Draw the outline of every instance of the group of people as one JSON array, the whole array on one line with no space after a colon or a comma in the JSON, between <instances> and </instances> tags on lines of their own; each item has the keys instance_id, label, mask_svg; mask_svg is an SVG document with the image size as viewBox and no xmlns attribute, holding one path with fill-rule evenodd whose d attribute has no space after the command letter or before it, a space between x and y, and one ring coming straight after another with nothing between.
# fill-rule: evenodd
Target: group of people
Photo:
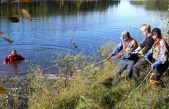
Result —
<instances>
[{"instance_id":1,"label":"group of people","mask_svg":"<svg viewBox=\"0 0 169 109\"><path fill-rule=\"evenodd\" d=\"M130 33L126 31L122 32L121 36L121 40L120 42L111 53L108 54L107 59L111 59L112 57L116 55L120 58L119 65L119 69L114 76L114 81L112 82L117 82L119 79L121 74L126 68L128 69L126 74L125 79L133 78L135 81L136 82L139 80L140 74L139 72L149 66L151 66L151 70L152 72L149 80L150 82L150 84L157 84L163 74L167 69L168 68L168 64L169 48L167 43L163 38L161 32L162 31L158 28L154 28L151 32L151 26L147 24L143 24L140 28L141 31L145 37L142 43L140 44L138 44L136 40L130 36ZM141 58L138 56L142 55L143 57Z\"/></svg>"},{"instance_id":2,"label":"group of people","mask_svg":"<svg viewBox=\"0 0 169 109\"><path fill-rule=\"evenodd\" d=\"M119 79L121 74L126 68L128 69L126 74L125 79L129 79L133 77L133 79L137 82L139 78L140 74L139 71L145 68L150 65L151 65L152 71L150 78L150 82L151 84L155 84L158 83L158 82L165 71L167 70L168 66L169 47L165 39L163 39L161 32L162 31L158 28L151 29L150 25L146 24L143 24L140 28L141 31L145 37L143 42L140 44L138 44L136 40L130 36L130 33L126 31L122 32L121 36L121 40L120 42L111 53L108 54L107 59L111 59L113 56L117 55L120 59L119 65L119 69L116 73L114 77L114 81L112 82L117 82ZM11 63L22 60L26 59L25 58L17 54L16 50L14 48L11 53L5 58L4 63L4 64ZM139 59L139 55L141 55L144 57L140 58Z\"/></svg>"}]
</instances>

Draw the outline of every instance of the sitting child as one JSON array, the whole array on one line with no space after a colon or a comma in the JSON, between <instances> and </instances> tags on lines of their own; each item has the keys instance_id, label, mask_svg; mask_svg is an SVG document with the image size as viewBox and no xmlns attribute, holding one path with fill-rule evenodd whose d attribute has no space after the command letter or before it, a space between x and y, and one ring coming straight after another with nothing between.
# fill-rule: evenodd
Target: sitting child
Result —
<instances>
[{"instance_id":1,"label":"sitting child","mask_svg":"<svg viewBox=\"0 0 169 109\"><path fill-rule=\"evenodd\" d=\"M4 59L4 64L11 63L15 63L13 62L24 60L25 58L17 54L16 50L14 48L9 55Z\"/></svg>"}]
</instances>

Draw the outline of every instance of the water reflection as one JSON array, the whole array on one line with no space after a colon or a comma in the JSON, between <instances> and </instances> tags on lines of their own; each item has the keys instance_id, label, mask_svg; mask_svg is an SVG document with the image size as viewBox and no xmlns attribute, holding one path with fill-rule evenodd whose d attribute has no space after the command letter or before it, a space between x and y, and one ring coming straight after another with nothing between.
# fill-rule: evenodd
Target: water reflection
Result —
<instances>
[{"instance_id":1,"label":"water reflection","mask_svg":"<svg viewBox=\"0 0 169 109\"><path fill-rule=\"evenodd\" d=\"M38 65L46 71L49 70L51 73L51 70L56 73L56 67L58 66L51 67L56 58L51 58L58 54L62 52L66 53L70 52L74 54L79 53L84 53L92 56L96 56L98 48L107 40L111 39L115 42L119 42L119 37L122 31L126 30L130 32L132 36L140 42L142 37L141 38L137 28L144 23L148 23L155 27L162 27L163 23L160 21L164 14L159 13L162 11L148 11L143 7L150 4L155 10L156 1L152 1L152 3L143 1L144 2L134 2L126 0L116 1L104 0L83 2L75 1L77 2L71 1L62 2L54 1L45 1L38 2L24 2L11 4L7 7L0 8L0 31L4 32L1 36L6 36L10 39L15 41L10 44L4 41L1 41L0 46L0 71L15 72L17 67L17 72L26 72L30 67ZM9 51L14 48L16 49L28 60L13 67L2 64L3 59L9 52ZM30 13L32 17L31 21L26 19L22 16L21 9L26 9ZM11 23L8 18L11 16L16 16L19 18L19 22L15 23Z\"/></svg>"},{"instance_id":2,"label":"water reflection","mask_svg":"<svg viewBox=\"0 0 169 109\"><path fill-rule=\"evenodd\" d=\"M163 11L167 11L169 7L168 8L169 2L168 0L130 0L130 3L134 5L140 6L144 6L146 10L156 10Z\"/></svg>"},{"instance_id":3,"label":"water reflection","mask_svg":"<svg viewBox=\"0 0 169 109\"><path fill-rule=\"evenodd\" d=\"M12 4L9 5L9 7L3 8L0 11L1 14L0 15L2 17L8 17L12 15L18 15L20 14L20 10L18 12L18 9L26 9L30 11L31 15L34 17L44 16L61 15L68 15L77 14L79 12L99 11L104 11L110 7L113 6L117 6L120 2L120 0L112 1L114 0L100 0L96 1L66 1L62 2L58 1L52 1L28 2L27 3L23 2L22 2L18 4L16 2ZM2 8L2 5L1 6Z\"/></svg>"}]
</instances>

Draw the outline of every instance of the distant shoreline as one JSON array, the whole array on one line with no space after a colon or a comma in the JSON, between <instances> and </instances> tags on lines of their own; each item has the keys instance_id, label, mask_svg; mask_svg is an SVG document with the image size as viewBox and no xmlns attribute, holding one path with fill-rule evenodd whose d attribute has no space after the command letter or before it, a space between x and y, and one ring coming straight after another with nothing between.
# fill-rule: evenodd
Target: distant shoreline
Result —
<instances>
[{"instance_id":1,"label":"distant shoreline","mask_svg":"<svg viewBox=\"0 0 169 109\"><path fill-rule=\"evenodd\" d=\"M45 2L48 2L48 1L60 1L60 2L66 2L66 1L105 1L105 0L0 0L0 3L9 3L9 2L15 2L15 1L18 2L18 1L23 3L23 2L40 2L40 1L42 2L45 1ZM120 0L111 0L111 1L120 1ZM110 0L109 1L110 1Z\"/></svg>"}]
</instances>

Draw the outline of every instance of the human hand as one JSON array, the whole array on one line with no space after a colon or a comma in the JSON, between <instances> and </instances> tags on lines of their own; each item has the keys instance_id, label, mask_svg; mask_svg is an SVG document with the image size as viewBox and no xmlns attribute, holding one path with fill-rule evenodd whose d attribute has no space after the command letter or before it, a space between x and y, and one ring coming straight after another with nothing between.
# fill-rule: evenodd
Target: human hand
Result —
<instances>
[{"instance_id":1,"label":"human hand","mask_svg":"<svg viewBox=\"0 0 169 109\"><path fill-rule=\"evenodd\" d=\"M153 69L155 69L156 65L154 64L152 64L151 67Z\"/></svg>"},{"instance_id":2,"label":"human hand","mask_svg":"<svg viewBox=\"0 0 169 109\"><path fill-rule=\"evenodd\" d=\"M137 52L136 53L140 51L141 49L141 47L137 47L137 49L133 52Z\"/></svg>"},{"instance_id":3,"label":"human hand","mask_svg":"<svg viewBox=\"0 0 169 109\"><path fill-rule=\"evenodd\" d=\"M151 64L151 68L154 69L155 68L160 64L161 64L163 63L159 60L160 61L157 61Z\"/></svg>"},{"instance_id":4,"label":"human hand","mask_svg":"<svg viewBox=\"0 0 169 109\"><path fill-rule=\"evenodd\" d=\"M138 54L142 55L143 53L141 50L137 52Z\"/></svg>"},{"instance_id":5,"label":"human hand","mask_svg":"<svg viewBox=\"0 0 169 109\"><path fill-rule=\"evenodd\" d=\"M108 60L111 60L112 56L112 54L111 56L110 54L106 56L107 61Z\"/></svg>"},{"instance_id":6,"label":"human hand","mask_svg":"<svg viewBox=\"0 0 169 109\"><path fill-rule=\"evenodd\" d=\"M5 62L4 60L3 64L7 64L6 60Z\"/></svg>"},{"instance_id":7,"label":"human hand","mask_svg":"<svg viewBox=\"0 0 169 109\"><path fill-rule=\"evenodd\" d=\"M147 58L152 54L148 52L148 54L147 52L144 56L144 58Z\"/></svg>"},{"instance_id":8,"label":"human hand","mask_svg":"<svg viewBox=\"0 0 169 109\"><path fill-rule=\"evenodd\" d=\"M122 58L123 54L124 53L118 53L117 56L118 58Z\"/></svg>"}]
</instances>

